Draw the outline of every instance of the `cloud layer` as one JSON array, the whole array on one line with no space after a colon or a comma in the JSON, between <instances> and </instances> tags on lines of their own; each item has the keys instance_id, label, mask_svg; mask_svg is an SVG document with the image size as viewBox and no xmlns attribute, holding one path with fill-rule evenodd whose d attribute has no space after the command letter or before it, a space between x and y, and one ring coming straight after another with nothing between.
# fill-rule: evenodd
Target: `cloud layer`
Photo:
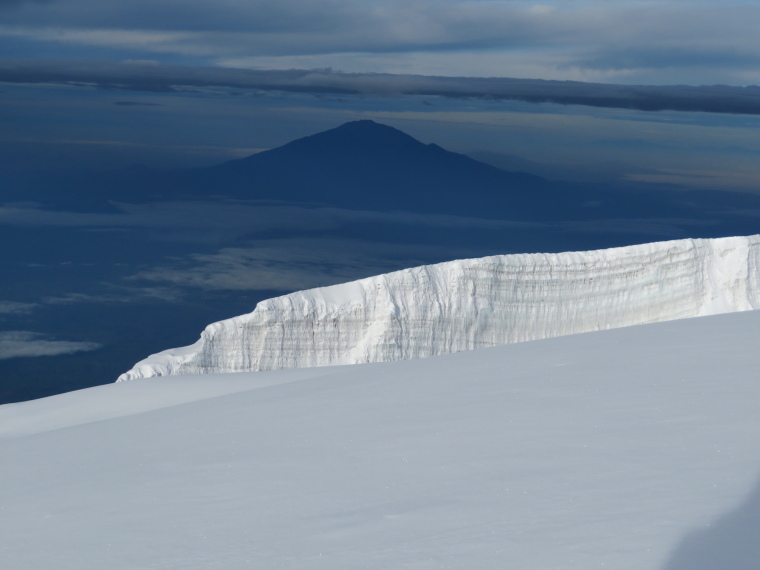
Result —
<instances>
[{"instance_id":1,"label":"cloud layer","mask_svg":"<svg viewBox=\"0 0 760 570\"><path fill-rule=\"evenodd\" d=\"M28 331L6 331L0 333L0 360L18 357L54 356L95 350L102 346L92 342L78 342L51 340L41 334Z\"/></svg>"},{"instance_id":2,"label":"cloud layer","mask_svg":"<svg viewBox=\"0 0 760 570\"><path fill-rule=\"evenodd\" d=\"M252 242L239 247L222 248L215 253L194 255L138 273L132 280L149 281L207 290L266 291L281 291L285 292L335 284L422 264L434 257L442 261L454 257L470 257L472 252L466 248L452 248L444 245L438 246L369 242L355 239L325 238L283 238Z\"/></svg>"},{"instance_id":3,"label":"cloud layer","mask_svg":"<svg viewBox=\"0 0 760 570\"><path fill-rule=\"evenodd\" d=\"M323 70L262 71L208 67L190 67L136 63L121 63L47 60L37 61L0 59L0 81L15 83L54 83L96 87L102 89L165 92L176 91L185 88L222 87L252 90L325 94L402 96L414 95L525 101L535 103L548 102L569 105L581 105L654 111L666 110L745 114L760 114L760 87L702 86L632 86L575 82L495 78L465 78L380 74L349 74Z\"/></svg>"},{"instance_id":4,"label":"cloud layer","mask_svg":"<svg viewBox=\"0 0 760 570\"><path fill-rule=\"evenodd\" d=\"M39 305L32 303L5 301L0 300L0 318L4 315L13 315L26 314Z\"/></svg>"},{"instance_id":5,"label":"cloud layer","mask_svg":"<svg viewBox=\"0 0 760 570\"><path fill-rule=\"evenodd\" d=\"M281 68L308 66L333 66L350 71L374 71L434 74L443 65L454 75L511 76L663 83L746 83L760 81L756 22L760 20L760 5L740 0L662 1L621 0L617 2L598 0L532 2L525 0L497 1L469 0L377 0L368 3L351 0L266 0L205 2L190 0L178 4L172 0L136 0L124 3L91 0L45 1L3 0L0 5L3 15L0 38L14 52L23 51L41 56L66 52L81 57L95 57L174 60L195 64L267 66Z\"/></svg>"}]
</instances>

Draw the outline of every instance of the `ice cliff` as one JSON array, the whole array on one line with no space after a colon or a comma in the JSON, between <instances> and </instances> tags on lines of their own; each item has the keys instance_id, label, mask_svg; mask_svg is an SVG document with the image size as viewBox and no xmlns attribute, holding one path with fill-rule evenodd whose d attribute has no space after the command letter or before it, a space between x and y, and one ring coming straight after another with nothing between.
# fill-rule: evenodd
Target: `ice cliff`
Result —
<instances>
[{"instance_id":1,"label":"ice cliff","mask_svg":"<svg viewBox=\"0 0 760 570\"><path fill-rule=\"evenodd\" d=\"M118 381L162 375L249 371L402 360L609 328L760 308L760 236L712 239L689 239L594 251L553 254L516 254L455 261L408 269L338 285L298 292L260 302L252 313L208 325L194 345L153 354L119 377Z\"/></svg>"}]
</instances>

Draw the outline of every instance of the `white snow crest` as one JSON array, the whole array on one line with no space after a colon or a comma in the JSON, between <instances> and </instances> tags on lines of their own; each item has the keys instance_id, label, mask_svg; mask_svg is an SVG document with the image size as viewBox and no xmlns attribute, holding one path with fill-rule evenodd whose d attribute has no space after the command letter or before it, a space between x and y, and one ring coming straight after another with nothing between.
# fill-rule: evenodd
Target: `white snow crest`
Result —
<instances>
[{"instance_id":1,"label":"white snow crest","mask_svg":"<svg viewBox=\"0 0 760 570\"><path fill-rule=\"evenodd\" d=\"M120 376L118 381L164 375L251 371L403 360L590 331L760 308L760 236L712 239L690 239L584 252L506 255L454 261L384 274L344 284L298 292L260 302L252 313L208 325L196 344L151 355Z\"/></svg>"}]
</instances>

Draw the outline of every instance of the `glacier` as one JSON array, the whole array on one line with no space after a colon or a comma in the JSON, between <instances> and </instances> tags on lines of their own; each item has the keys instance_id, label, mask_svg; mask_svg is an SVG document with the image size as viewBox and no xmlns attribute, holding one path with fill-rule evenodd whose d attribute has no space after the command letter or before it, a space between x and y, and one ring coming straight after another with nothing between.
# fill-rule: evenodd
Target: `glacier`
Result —
<instances>
[{"instance_id":1,"label":"glacier","mask_svg":"<svg viewBox=\"0 0 760 570\"><path fill-rule=\"evenodd\" d=\"M260 302L252 313L210 324L194 345L167 350L144 359L118 378L117 382L157 376L271 370L405 360L599 330L760 308L760 235L711 239L685 239L593 251L550 254L515 254L460 260L396 271L343 284L292 293Z\"/></svg>"},{"instance_id":2,"label":"glacier","mask_svg":"<svg viewBox=\"0 0 760 570\"><path fill-rule=\"evenodd\" d=\"M760 557L760 420L756 346L760 331L760 310L573 335L408 361L228 374L177 376L111 384L0 407L0 561L8 570L251 570L403 570L462 569L493 570L757 570Z\"/></svg>"}]
</instances>

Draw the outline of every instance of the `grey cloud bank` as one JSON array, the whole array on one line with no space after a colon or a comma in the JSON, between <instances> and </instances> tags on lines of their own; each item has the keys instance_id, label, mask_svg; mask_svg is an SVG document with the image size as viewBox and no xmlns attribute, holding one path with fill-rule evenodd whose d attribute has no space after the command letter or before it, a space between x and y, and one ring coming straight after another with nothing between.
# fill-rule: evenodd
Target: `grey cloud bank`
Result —
<instances>
[{"instance_id":1,"label":"grey cloud bank","mask_svg":"<svg viewBox=\"0 0 760 570\"><path fill-rule=\"evenodd\" d=\"M760 7L749 2L727 0L722 2L640 1L635 0L566 2L447 0L378 0L374 2L335 0L317 3L301 0L267 0L204 2L189 0L179 6L166 0L120 3L79 0L48 2L4 0L0 40L8 45L5 52L44 57L104 57L110 59L160 59L167 62L263 68L319 67L332 66L345 70L454 75L533 77L637 83L745 83L758 81L757 64L760 60L755 23L760 17Z\"/></svg>"},{"instance_id":2,"label":"grey cloud bank","mask_svg":"<svg viewBox=\"0 0 760 570\"><path fill-rule=\"evenodd\" d=\"M8 331L0 333L0 360L19 357L53 356L100 349L101 344L90 342L76 342L51 340L40 334L27 331Z\"/></svg>"},{"instance_id":3,"label":"grey cloud bank","mask_svg":"<svg viewBox=\"0 0 760 570\"><path fill-rule=\"evenodd\" d=\"M221 87L252 90L323 94L400 96L413 95L506 100L653 111L670 110L679 111L760 115L760 87L752 85L743 87L720 85L691 86L681 85L660 86L611 84L503 78L479 78L384 74L342 73L329 70L253 70L199 66L195 67L126 62L0 59L0 82L30 84L52 83L115 90L161 92L173 92L188 88Z\"/></svg>"},{"instance_id":4,"label":"grey cloud bank","mask_svg":"<svg viewBox=\"0 0 760 570\"><path fill-rule=\"evenodd\" d=\"M0 301L0 318L3 315L16 315L28 313L38 305L34 303L29 303L9 301Z\"/></svg>"}]
</instances>

